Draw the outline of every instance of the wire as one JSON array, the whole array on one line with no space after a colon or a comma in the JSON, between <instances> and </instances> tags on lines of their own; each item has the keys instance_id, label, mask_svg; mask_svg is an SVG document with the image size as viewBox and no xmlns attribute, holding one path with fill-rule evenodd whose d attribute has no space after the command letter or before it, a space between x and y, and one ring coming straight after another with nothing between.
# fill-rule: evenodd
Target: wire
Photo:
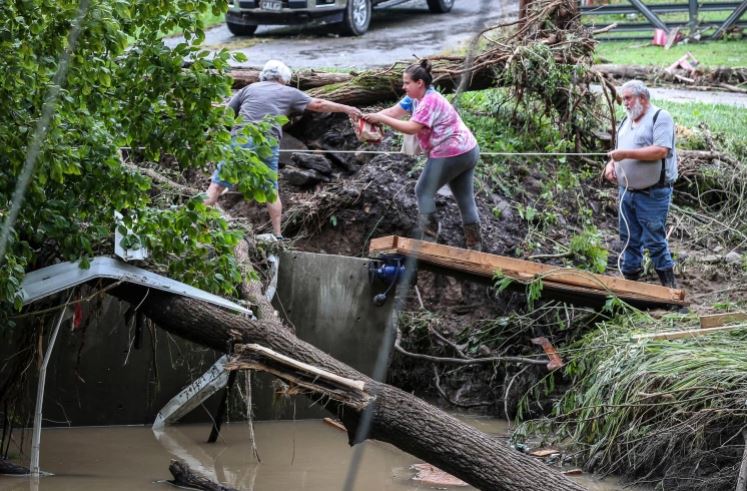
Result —
<instances>
[{"instance_id":1,"label":"wire","mask_svg":"<svg viewBox=\"0 0 747 491\"><path fill-rule=\"evenodd\" d=\"M480 156L533 156L537 157L546 156L607 156L607 152L484 152L480 151ZM400 151L360 150L343 150L327 149L317 150L313 149L303 150L279 149L279 153L306 154L323 154L327 153L342 154L380 154L384 155L397 154L405 154Z\"/></svg>"},{"instance_id":2,"label":"wire","mask_svg":"<svg viewBox=\"0 0 747 491\"><path fill-rule=\"evenodd\" d=\"M629 181L622 165L617 166L622 173L625 184L619 200L619 215L625 224L626 230L626 241L621 251L618 255L617 264L617 268L620 274L624 276L624 274L621 268L622 260L623 256L629 245L631 236L629 224L626 216L623 210L623 202L629 188Z\"/></svg>"}]
</instances>

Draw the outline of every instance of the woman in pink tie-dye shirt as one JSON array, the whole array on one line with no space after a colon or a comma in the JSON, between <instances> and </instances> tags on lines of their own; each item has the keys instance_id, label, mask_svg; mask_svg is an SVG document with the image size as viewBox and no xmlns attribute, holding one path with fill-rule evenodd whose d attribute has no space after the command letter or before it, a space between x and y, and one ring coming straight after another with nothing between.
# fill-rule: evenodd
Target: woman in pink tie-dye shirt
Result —
<instances>
[{"instance_id":1,"label":"woman in pink tie-dye shirt","mask_svg":"<svg viewBox=\"0 0 747 491\"><path fill-rule=\"evenodd\" d=\"M419 214L417 237L437 240L440 227L436 214L435 194L441 186L448 184L456 200L462 216L466 247L481 250L480 222L474 196L474 170L479 158L479 147L473 135L463 122L454 108L445 98L431 87L432 79L430 62L423 60L419 63L409 66L403 74L403 89L407 95L400 102L385 110L364 116L368 122L385 124L402 133L416 136L420 146L428 157L426 164L416 186ZM409 120L402 119L409 115Z\"/></svg>"}]
</instances>

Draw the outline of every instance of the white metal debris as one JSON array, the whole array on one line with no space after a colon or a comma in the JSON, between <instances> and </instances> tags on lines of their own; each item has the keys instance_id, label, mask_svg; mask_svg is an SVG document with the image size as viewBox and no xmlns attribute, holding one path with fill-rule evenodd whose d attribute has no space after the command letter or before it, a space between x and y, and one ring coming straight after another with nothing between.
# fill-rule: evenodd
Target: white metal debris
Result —
<instances>
[{"instance_id":1,"label":"white metal debris","mask_svg":"<svg viewBox=\"0 0 747 491\"><path fill-rule=\"evenodd\" d=\"M21 290L24 305L29 304L53 294L92 280L103 278L117 280L148 287L213 304L254 318L252 311L221 297L147 270L130 265L110 257L97 257L92 260L88 269L82 269L77 262L64 262L30 272L24 279Z\"/></svg>"}]
</instances>

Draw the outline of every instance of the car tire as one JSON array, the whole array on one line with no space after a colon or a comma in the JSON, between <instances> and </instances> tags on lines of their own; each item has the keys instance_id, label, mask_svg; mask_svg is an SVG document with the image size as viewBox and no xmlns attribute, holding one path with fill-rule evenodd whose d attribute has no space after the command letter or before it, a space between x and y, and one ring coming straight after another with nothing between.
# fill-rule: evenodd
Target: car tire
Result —
<instances>
[{"instance_id":1,"label":"car tire","mask_svg":"<svg viewBox=\"0 0 747 491\"><path fill-rule=\"evenodd\" d=\"M235 36L251 36L254 34L258 27L257 25L252 25L238 24L230 21L226 18L226 24L229 31Z\"/></svg>"},{"instance_id":2,"label":"car tire","mask_svg":"<svg viewBox=\"0 0 747 491\"><path fill-rule=\"evenodd\" d=\"M371 0L348 0L344 13L344 17L341 26L341 34L351 36L359 36L364 34L368 30L372 15L372 9Z\"/></svg>"},{"instance_id":3,"label":"car tire","mask_svg":"<svg viewBox=\"0 0 747 491\"><path fill-rule=\"evenodd\" d=\"M448 13L452 8L454 4L454 0L427 0L428 7L431 13Z\"/></svg>"}]
</instances>

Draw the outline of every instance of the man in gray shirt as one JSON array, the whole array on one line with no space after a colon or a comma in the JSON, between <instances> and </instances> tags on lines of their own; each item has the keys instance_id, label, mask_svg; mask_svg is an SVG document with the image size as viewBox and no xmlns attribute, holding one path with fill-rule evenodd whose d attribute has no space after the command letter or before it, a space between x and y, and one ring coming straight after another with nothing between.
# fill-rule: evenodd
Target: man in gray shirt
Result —
<instances>
[{"instance_id":1,"label":"man in gray shirt","mask_svg":"<svg viewBox=\"0 0 747 491\"><path fill-rule=\"evenodd\" d=\"M672 186L677 177L677 157L675 147L675 131L673 119L669 113L652 105L647 87L641 81L633 80L622 85L622 97L627 115L620 124L617 134L616 148L608 153L610 159L605 169L605 179L618 184L620 193L620 237L625 244L622 256L622 272L625 279L638 280L642 271L643 250L647 248L662 285L672 288L676 287L673 269L674 264L667 241L665 226L672 195Z\"/></svg>"},{"instance_id":2,"label":"man in gray shirt","mask_svg":"<svg viewBox=\"0 0 747 491\"><path fill-rule=\"evenodd\" d=\"M362 115L361 111L354 107L308 96L303 92L287 85L291 80L292 72L285 64L276 60L270 60L264 66L260 74L260 81L249 85L240 90L231 98L228 105L241 120L231 131L236 136L244 125L261 121L267 116L273 116L299 114L307 110L318 112L343 112L355 119ZM277 179L279 152L279 142L282 137L282 127L274 124L268 137L272 142L271 155L262 161L274 172L273 182L276 192L275 200L267 204L273 231L276 237L282 238L281 230L282 203L279 197ZM222 193L235 184L222 179L220 173L224 163L220 162L212 177L205 203L211 206L215 204ZM240 146L252 150L256 147L250 138L246 143L240 144L234 140L231 145Z\"/></svg>"}]
</instances>

